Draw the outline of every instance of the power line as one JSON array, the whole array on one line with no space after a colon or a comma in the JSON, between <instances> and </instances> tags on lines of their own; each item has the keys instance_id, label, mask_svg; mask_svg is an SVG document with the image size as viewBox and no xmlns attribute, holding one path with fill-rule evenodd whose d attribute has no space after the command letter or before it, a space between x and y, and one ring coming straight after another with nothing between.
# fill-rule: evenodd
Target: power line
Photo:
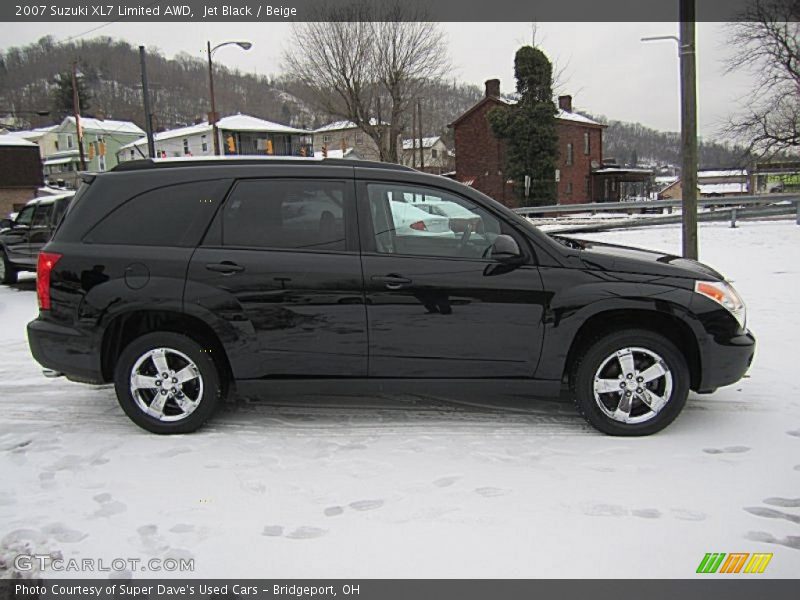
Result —
<instances>
[{"instance_id":1,"label":"power line","mask_svg":"<svg viewBox=\"0 0 800 600\"><path fill-rule=\"evenodd\" d=\"M123 15L116 19L97 26L79 34L74 35L66 38L60 41L59 43L66 43L103 28L121 21L127 18L127 15ZM156 3L160 0L152 0L152 1L144 5L143 8L148 8Z\"/></svg>"}]
</instances>

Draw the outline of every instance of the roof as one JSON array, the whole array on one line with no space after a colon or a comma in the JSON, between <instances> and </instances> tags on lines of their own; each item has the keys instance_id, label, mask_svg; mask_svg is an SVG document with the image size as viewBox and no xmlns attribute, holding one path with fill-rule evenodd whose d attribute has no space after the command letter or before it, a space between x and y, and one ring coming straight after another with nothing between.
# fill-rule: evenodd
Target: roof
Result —
<instances>
[{"instance_id":1,"label":"roof","mask_svg":"<svg viewBox=\"0 0 800 600\"><path fill-rule=\"evenodd\" d=\"M713 178L736 177L747 177L747 169L724 169L722 170L700 170L697 174L698 178Z\"/></svg>"},{"instance_id":2,"label":"roof","mask_svg":"<svg viewBox=\"0 0 800 600\"><path fill-rule=\"evenodd\" d=\"M420 148L419 139L414 138L412 139L404 139L402 143L403 147L403 150L410 150L413 148ZM430 148L436 144L441 138L441 136L435 136L431 137L424 137L422 141L422 148Z\"/></svg>"},{"instance_id":3,"label":"roof","mask_svg":"<svg viewBox=\"0 0 800 600\"><path fill-rule=\"evenodd\" d=\"M501 98L494 96L489 96L482 99L448 125L453 127L485 104L491 102L500 105L510 106L516 104L517 100L513 98ZM556 119L563 121L569 121L595 127L607 127L607 125L598 122L578 113L565 111L557 108Z\"/></svg>"},{"instance_id":4,"label":"roof","mask_svg":"<svg viewBox=\"0 0 800 600\"><path fill-rule=\"evenodd\" d=\"M724 183L702 184L703 183L697 185L701 195L715 194L744 194L748 192L748 187L746 183Z\"/></svg>"},{"instance_id":5,"label":"roof","mask_svg":"<svg viewBox=\"0 0 800 600\"><path fill-rule=\"evenodd\" d=\"M110 134L143 135L144 131L132 122L128 121L110 120L104 120L87 117L81 117L80 120L82 131L99 131ZM75 126L75 116L67 116L59 127L69 124Z\"/></svg>"},{"instance_id":6,"label":"roof","mask_svg":"<svg viewBox=\"0 0 800 600\"><path fill-rule=\"evenodd\" d=\"M349 147L344 150L340 149L331 149L327 150L327 158L352 158L357 159L361 157L357 154L352 147ZM314 158L323 158L323 154L321 150L314 152Z\"/></svg>"},{"instance_id":7,"label":"roof","mask_svg":"<svg viewBox=\"0 0 800 600\"><path fill-rule=\"evenodd\" d=\"M309 134L307 130L299 129L246 115L239 114L221 118L217 123L218 130L227 131L241 131L271 133L301 134ZM167 140L211 133L212 126L206 121L196 124L172 129L154 134L154 141L158 142ZM120 151L146 145L147 141L146 136L124 145L120 149Z\"/></svg>"},{"instance_id":8,"label":"roof","mask_svg":"<svg viewBox=\"0 0 800 600\"><path fill-rule=\"evenodd\" d=\"M0 146L7 147L32 147L36 148L38 146L36 144L23 138L16 136L12 136L8 134L0 135Z\"/></svg>"},{"instance_id":9,"label":"roof","mask_svg":"<svg viewBox=\"0 0 800 600\"><path fill-rule=\"evenodd\" d=\"M353 121L347 120L342 120L333 122L313 130L313 133L319 133L342 130L353 129L359 127ZM369 122L371 126L376 126L379 121L375 118L371 118ZM381 125L388 125L390 124L382 121Z\"/></svg>"},{"instance_id":10,"label":"roof","mask_svg":"<svg viewBox=\"0 0 800 600\"><path fill-rule=\"evenodd\" d=\"M56 129L57 125L46 127L36 128L29 130L8 132L7 135L31 141L40 139L43 135Z\"/></svg>"}]
</instances>

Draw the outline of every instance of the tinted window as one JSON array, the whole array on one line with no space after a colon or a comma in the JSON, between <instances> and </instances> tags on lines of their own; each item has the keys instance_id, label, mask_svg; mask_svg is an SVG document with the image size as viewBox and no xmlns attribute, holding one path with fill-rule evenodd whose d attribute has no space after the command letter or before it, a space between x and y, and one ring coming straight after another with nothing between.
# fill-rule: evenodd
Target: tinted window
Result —
<instances>
[{"instance_id":1,"label":"tinted window","mask_svg":"<svg viewBox=\"0 0 800 600\"><path fill-rule=\"evenodd\" d=\"M377 252L438 257L485 258L496 237L501 233L513 234L509 227L479 205L465 198L440 190L402 184L368 184L368 192Z\"/></svg>"},{"instance_id":2,"label":"tinted window","mask_svg":"<svg viewBox=\"0 0 800 600\"><path fill-rule=\"evenodd\" d=\"M16 218L15 223L19 225L30 225L34 214L35 206L26 206L19 212Z\"/></svg>"},{"instance_id":3,"label":"tinted window","mask_svg":"<svg viewBox=\"0 0 800 600\"><path fill-rule=\"evenodd\" d=\"M217 181L204 181L168 186L148 191L130 199L99 222L84 239L91 243L139 245L156 246L193 246L199 237L198 228L204 228L214 211L214 191Z\"/></svg>"},{"instance_id":4,"label":"tinted window","mask_svg":"<svg viewBox=\"0 0 800 600\"><path fill-rule=\"evenodd\" d=\"M51 222L54 226L59 224L62 217L69 205L72 197L67 198L59 199L55 201L54 206Z\"/></svg>"},{"instance_id":5,"label":"tinted window","mask_svg":"<svg viewBox=\"0 0 800 600\"><path fill-rule=\"evenodd\" d=\"M44 227L49 226L50 221L50 217L53 211L54 205L52 202L44 204L38 204L34 213L33 219L31 223L31 227Z\"/></svg>"},{"instance_id":6,"label":"tinted window","mask_svg":"<svg viewBox=\"0 0 800 600\"><path fill-rule=\"evenodd\" d=\"M222 243L227 246L285 249L307 249L331 251L345 251L345 186L344 182L272 180L252 180L238 183L222 210Z\"/></svg>"}]
</instances>

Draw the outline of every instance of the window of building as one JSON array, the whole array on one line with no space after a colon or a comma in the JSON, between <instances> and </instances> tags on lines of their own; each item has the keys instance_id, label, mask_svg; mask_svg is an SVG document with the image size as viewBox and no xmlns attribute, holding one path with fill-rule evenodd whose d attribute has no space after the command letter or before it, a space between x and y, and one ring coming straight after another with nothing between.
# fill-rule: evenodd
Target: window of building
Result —
<instances>
[{"instance_id":1,"label":"window of building","mask_svg":"<svg viewBox=\"0 0 800 600\"><path fill-rule=\"evenodd\" d=\"M208 151L207 135L203 135L201 138L201 144L202 150L204 153Z\"/></svg>"},{"instance_id":2,"label":"window of building","mask_svg":"<svg viewBox=\"0 0 800 600\"><path fill-rule=\"evenodd\" d=\"M67 137L67 145L68 149L72 149L73 147L73 139L72 135L68 134Z\"/></svg>"},{"instance_id":3,"label":"window of building","mask_svg":"<svg viewBox=\"0 0 800 600\"><path fill-rule=\"evenodd\" d=\"M591 151L590 137L590 133L588 131L584 132L584 153L585 155L589 155Z\"/></svg>"},{"instance_id":4,"label":"window of building","mask_svg":"<svg viewBox=\"0 0 800 600\"><path fill-rule=\"evenodd\" d=\"M189 147L189 142L187 138L182 139L183 145L183 153L184 155L188 155L190 154Z\"/></svg>"},{"instance_id":5,"label":"window of building","mask_svg":"<svg viewBox=\"0 0 800 600\"><path fill-rule=\"evenodd\" d=\"M135 158L135 151L136 150L132 149L130 151L130 158L133 159Z\"/></svg>"},{"instance_id":6,"label":"window of building","mask_svg":"<svg viewBox=\"0 0 800 600\"><path fill-rule=\"evenodd\" d=\"M434 159L438 158L438 153L437 149L431 149L431 157Z\"/></svg>"},{"instance_id":7,"label":"window of building","mask_svg":"<svg viewBox=\"0 0 800 600\"><path fill-rule=\"evenodd\" d=\"M572 182L567 182L566 185L565 189L565 193L570 196L573 192L573 187Z\"/></svg>"},{"instance_id":8,"label":"window of building","mask_svg":"<svg viewBox=\"0 0 800 600\"><path fill-rule=\"evenodd\" d=\"M584 181L585 187L584 191L587 198L587 199L591 200L591 181L589 176L586 176Z\"/></svg>"},{"instance_id":9,"label":"window of building","mask_svg":"<svg viewBox=\"0 0 800 600\"><path fill-rule=\"evenodd\" d=\"M327 134L322 136L322 140L324 144L328 144L332 142L332 136Z\"/></svg>"},{"instance_id":10,"label":"window of building","mask_svg":"<svg viewBox=\"0 0 800 600\"><path fill-rule=\"evenodd\" d=\"M568 143L566 146L566 156L565 165L569 166L573 165L574 160L573 147L573 143Z\"/></svg>"},{"instance_id":11,"label":"window of building","mask_svg":"<svg viewBox=\"0 0 800 600\"><path fill-rule=\"evenodd\" d=\"M201 181L163 187L145 192L128 200L103 219L86 235L85 242L102 244L121 244L151 246L193 246L201 235L200 230L205 228L215 209L214 203L200 200L208 200L214 181Z\"/></svg>"},{"instance_id":12,"label":"window of building","mask_svg":"<svg viewBox=\"0 0 800 600\"><path fill-rule=\"evenodd\" d=\"M226 202L222 215L222 226L221 237L223 245L253 248L298 249L325 251L342 251L346 250L345 237L346 214L345 207L345 186L344 182L284 180L253 180L240 182Z\"/></svg>"},{"instance_id":13,"label":"window of building","mask_svg":"<svg viewBox=\"0 0 800 600\"><path fill-rule=\"evenodd\" d=\"M363 135L362 133L356 133L355 136L355 144L358 145L362 144L364 140Z\"/></svg>"}]
</instances>

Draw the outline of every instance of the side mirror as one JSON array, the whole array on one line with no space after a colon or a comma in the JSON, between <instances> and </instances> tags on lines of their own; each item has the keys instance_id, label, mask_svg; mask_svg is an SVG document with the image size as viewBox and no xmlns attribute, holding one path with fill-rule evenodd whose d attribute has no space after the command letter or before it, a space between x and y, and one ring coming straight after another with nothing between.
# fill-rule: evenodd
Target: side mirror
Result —
<instances>
[{"instance_id":1,"label":"side mirror","mask_svg":"<svg viewBox=\"0 0 800 600\"><path fill-rule=\"evenodd\" d=\"M12 220L7 218L2 218L4 219L0 219L0 229L7 229L12 227L13 226L13 222Z\"/></svg>"},{"instance_id":2,"label":"side mirror","mask_svg":"<svg viewBox=\"0 0 800 600\"><path fill-rule=\"evenodd\" d=\"M508 235L502 234L497 236L491 248L491 258L498 262L507 264L519 262L523 257L522 253L516 240Z\"/></svg>"}]
</instances>

